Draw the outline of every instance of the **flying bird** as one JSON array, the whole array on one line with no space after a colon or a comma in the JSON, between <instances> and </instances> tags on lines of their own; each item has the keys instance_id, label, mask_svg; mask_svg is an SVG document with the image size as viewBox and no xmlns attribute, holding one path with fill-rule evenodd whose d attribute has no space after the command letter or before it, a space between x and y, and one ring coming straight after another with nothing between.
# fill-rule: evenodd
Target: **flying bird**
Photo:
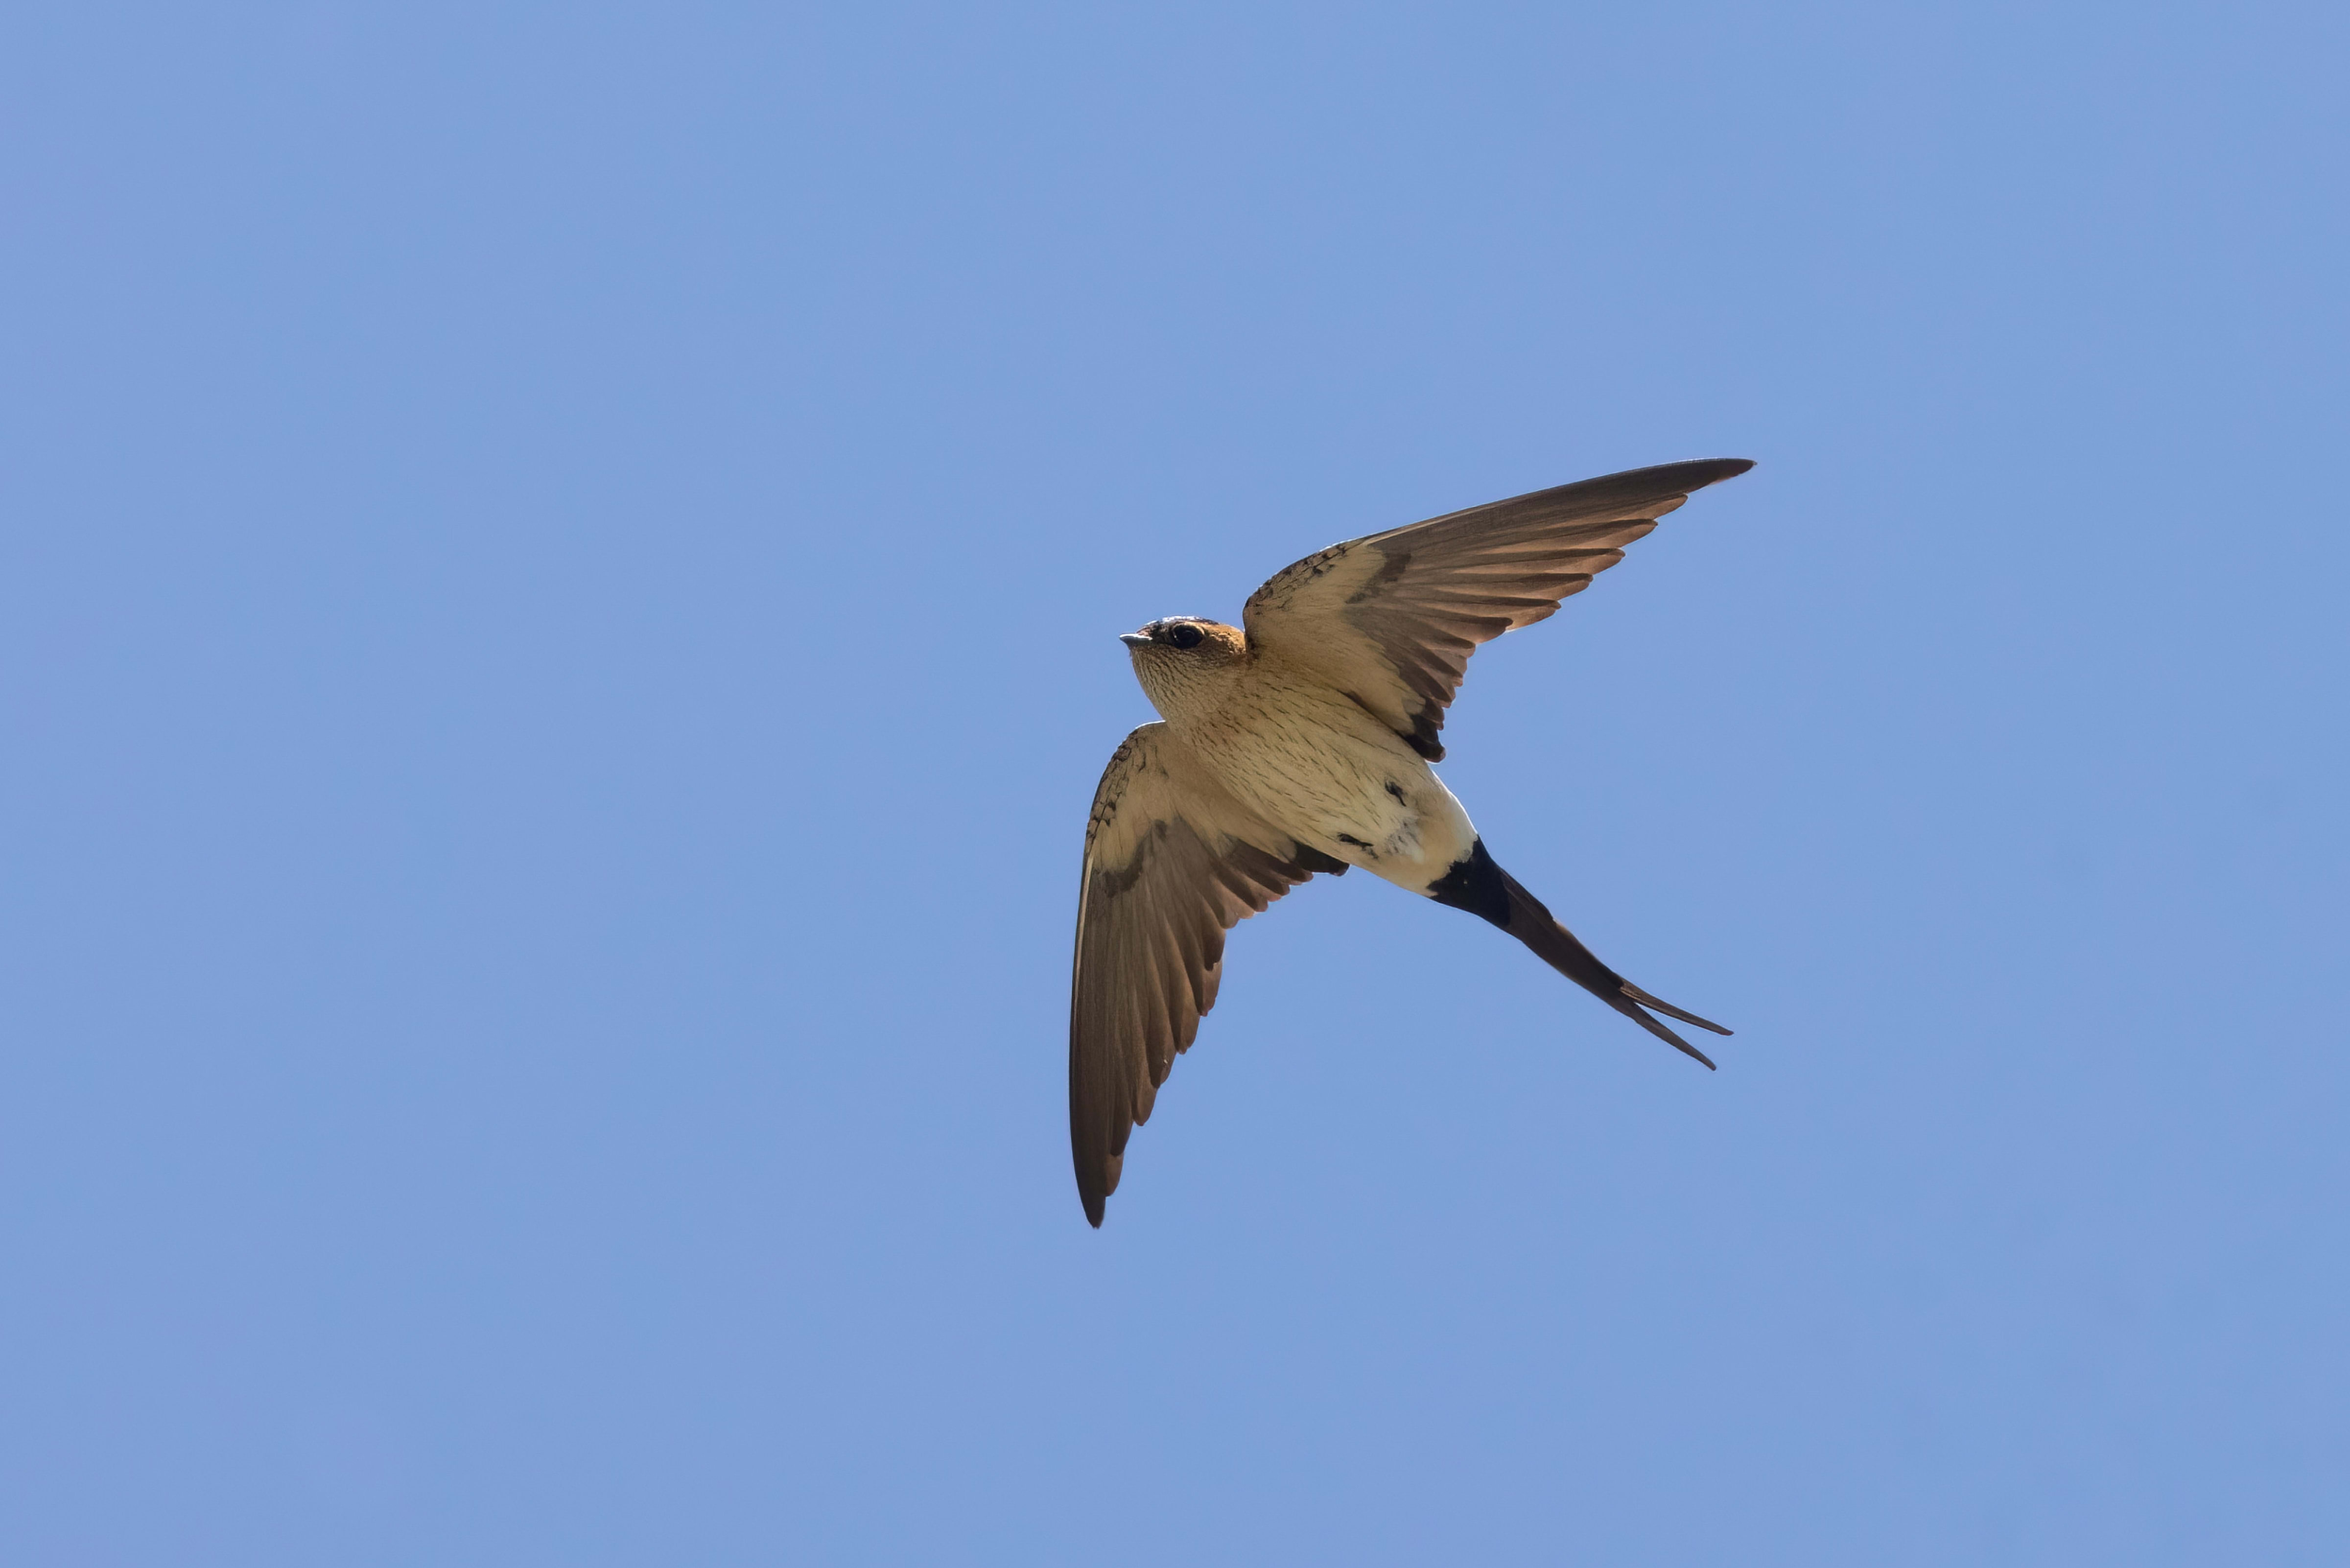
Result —
<instances>
[{"instance_id":1,"label":"flying bird","mask_svg":"<svg viewBox=\"0 0 2350 1568\"><path fill-rule=\"evenodd\" d=\"M1443 719L1476 646L1547 618L1698 489L1747 472L1751 461L1721 458L1643 468L1533 493L1333 545L1282 569L1247 599L1240 628L1199 617L1166 617L1123 636L1139 681L1162 721L1135 729L1111 757L1093 800L1086 837L1074 961L1069 1068L1072 1154L1087 1219L1099 1227L1133 1127L1147 1120L1176 1054L1189 1048L1218 991L1225 931L1314 875L1357 868L1499 927L1605 1003L1710 1068L1714 1064L1653 1013L1726 1036L1730 1030L1658 999L1605 965L1492 857L1461 804L1436 775Z\"/></svg>"}]
</instances>

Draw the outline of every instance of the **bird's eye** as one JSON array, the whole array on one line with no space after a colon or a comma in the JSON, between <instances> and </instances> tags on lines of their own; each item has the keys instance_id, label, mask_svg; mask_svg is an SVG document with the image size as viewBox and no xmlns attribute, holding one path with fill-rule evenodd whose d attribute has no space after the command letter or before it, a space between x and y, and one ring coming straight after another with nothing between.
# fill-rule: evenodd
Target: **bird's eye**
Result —
<instances>
[{"instance_id":1,"label":"bird's eye","mask_svg":"<svg viewBox=\"0 0 2350 1568\"><path fill-rule=\"evenodd\" d=\"M1189 649L1199 646L1204 639L1204 635L1198 627L1187 624L1180 624L1170 628L1165 634L1165 641L1180 649Z\"/></svg>"}]
</instances>

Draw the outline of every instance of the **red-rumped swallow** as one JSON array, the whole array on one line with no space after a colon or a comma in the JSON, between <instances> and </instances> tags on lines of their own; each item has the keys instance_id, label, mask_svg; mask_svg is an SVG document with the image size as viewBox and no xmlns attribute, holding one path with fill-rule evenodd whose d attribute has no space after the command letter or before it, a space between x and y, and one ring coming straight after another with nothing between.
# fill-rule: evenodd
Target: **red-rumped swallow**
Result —
<instances>
[{"instance_id":1,"label":"red-rumped swallow","mask_svg":"<svg viewBox=\"0 0 2350 1568\"><path fill-rule=\"evenodd\" d=\"M1608 1005L1710 1068L1714 1064L1648 1010L1725 1036L1730 1030L1659 1000L1607 968L1492 857L1462 806L1432 771L1444 714L1477 645L1545 618L1696 490L1746 472L1751 461L1721 458L1646 468L1537 492L1333 545L1279 571L1246 601L1241 628L1197 617L1167 617L1124 636L1137 677L1163 722L1136 728L1112 757L1097 791L1087 826L1076 938L1070 1043L1071 1139L1076 1182L1089 1222L1100 1226L1132 1127L1149 1118L1158 1089L1216 998L1225 931L1319 871L1337 875L1353 867L1498 926Z\"/></svg>"}]
</instances>

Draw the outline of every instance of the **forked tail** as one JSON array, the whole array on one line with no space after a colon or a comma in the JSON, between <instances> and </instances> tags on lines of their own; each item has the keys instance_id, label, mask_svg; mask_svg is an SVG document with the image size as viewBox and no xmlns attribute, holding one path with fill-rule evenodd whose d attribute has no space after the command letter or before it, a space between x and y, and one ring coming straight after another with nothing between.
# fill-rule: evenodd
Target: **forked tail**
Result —
<instances>
[{"instance_id":1,"label":"forked tail","mask_svg":"<svg viewBox=\"0 0 2350 1568\"><path fill-rule=\"evenodd\" d=\"M1427 890L1437 901L1477 914L1519 940L1545 962L1624 1015L1711 1069L1715 1063L1645 1010L1651 1009L1689 1024L1728 1037L1731 1030L1666 1002L1625 980L1599 960L1549 912L1544 905L1492 860L1480 838L1470 854Z\"/></svg>"}]
</instances>

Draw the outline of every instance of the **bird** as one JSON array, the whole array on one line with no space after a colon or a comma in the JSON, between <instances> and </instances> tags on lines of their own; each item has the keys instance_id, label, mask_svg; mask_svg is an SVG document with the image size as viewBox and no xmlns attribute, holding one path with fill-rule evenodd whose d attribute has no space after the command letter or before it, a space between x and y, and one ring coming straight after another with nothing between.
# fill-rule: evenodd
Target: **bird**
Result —
<instances>
[{"instance_id":1,"label":"bird","mask_svg":"<svg viewBox=\"0 0 2350 1568\"><path fill-rule=\"evenodd\" d=\"M1435 773L1445 714L1478 645L1546 618L1697 490L1747 472L1751 460L1713 458L1638 469L1539 491L1333 545L1277 572L1247 599L1239 628L1198 616L1166 616L1122 636L1137 679L1160 720L1134 729L1114 753L1096 790L1086 831L1073 967L1069 1066L1071 1148L1078 1192L1090 1225L1101 1226L1133 1127L1147 1120L1177 1054L1188 1050L1218 993L1226 932L1313 876L1358 869L1496 926L1611 1008L1711 1069L1714 1063L1654 1014L1725 1036L1731 1031L1644 992L1604 963L1493 858L1463 807Z\"/></svg>"}]
</instances>

